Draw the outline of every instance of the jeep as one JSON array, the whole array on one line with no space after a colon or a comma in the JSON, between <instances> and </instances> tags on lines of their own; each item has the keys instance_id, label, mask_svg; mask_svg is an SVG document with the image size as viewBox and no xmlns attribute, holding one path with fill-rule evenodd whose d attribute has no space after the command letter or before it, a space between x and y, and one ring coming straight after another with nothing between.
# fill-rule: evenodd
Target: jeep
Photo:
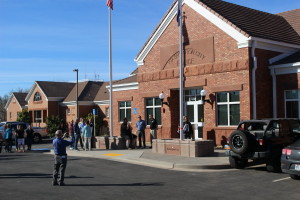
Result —
<instances>
[{"instance_id":1,"label":"jeep","mask_svg":"<svg viewBox=\"0 0 300 200\"><path fill-rule=\"evenodd\" d=\"M241 169L246 167L249 159L252 160L260 160L260 162L265 163L268 171L273 172L281 172L281 165L280 161L282 149L286 146L293 143L299 136L299 127L300 123L299 119L265 119L263 120L249 120L241 121L238 126L237 130L233 131L229 137L229 144L230 150L227 150L226 153L229 157L230 166L234 168Z\"/></svg>"}]
</instances>

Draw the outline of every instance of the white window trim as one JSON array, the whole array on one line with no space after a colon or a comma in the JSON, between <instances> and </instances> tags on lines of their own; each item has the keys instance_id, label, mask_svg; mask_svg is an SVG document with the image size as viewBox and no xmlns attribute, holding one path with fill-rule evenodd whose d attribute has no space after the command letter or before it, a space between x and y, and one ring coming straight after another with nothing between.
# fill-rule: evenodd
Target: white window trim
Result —
<instances>
[{"instance_id":1,"label":"white window trim","mask_svg":"<svg viewBox=\"0 0 300 200\"><path fill-rule=\"evenodd\" d=\"M156 108L161 108L161 105L155 105L155 99L158 97L150 97L145 99L152 99L153 103L153 106L147 106L146 104L146 112L144 113L147 113L147 109L151 108L152 110L153 108L153 118L156 119L155 107ZM144 118L148 120L148 116L147 116ZM157 124L160 125L162 124ZM162 118L162 115L161 116Z\"/></svg>"},{"instance_id":2,"label":"white window trim","mask_svg":"<svg viewBox=\"0 0 300 200\"><path fill-rule=\"evenodd\" d=\"M291 101L298 101L298 119L300 116L300 90L296 90L298 91L298 99L287 99L286 96L286 92L289 91L295 91L293 90L284 90L284 106L285 114L285 118L287 118L286 102Z\"/></svg>"},{"instance_id":3,"label":"white window trim","mask_svg":"<svg viewBox=\"0 0 300 200\"><path fill-rule=\"evenodd\" d=\"M129 109L130 109L130 113L131 111L131 107L132 109L131 105L130 107L127 106L127 102L132 102L130 101L120 101L119 104L119 112L122 108L122 110L125 110L125 118L127 118L127 116L126 112L127 114L126 110ZM123 102L125 102L125 107L121 107L120 104ZM128 122L131 122L131 120L129 121L128 119ZM121 123L120 119L119 120Z\"/></svg>"},{"instance_id":4,"label":"white window trim","mask_svg":"<svg viewBox=\"0 0 300 200\"><path fill-rule=\"evenodd\" d=\"M230 105L240 105L240 101L236 101L232 102L229 101L230 98L229 97L230 92L240 92L238 91L232 91L228 92L224 92L227 93L227 102L216 102L217 107L216 112L217 119L216 123L218 127L234 127L237 125L230 125ZM218 125L219 118L218 113L218 106L221 105L227 105L227 114L228 124L226 125ZM218 96L218 93L217 94Z\"/></svg>"},{"instance_id":5,"label":"white window trim","mask_svg":"<svg viewBox=\"0 0 300 200\"><path fill-rule=\"evenodd\" d=\"M42 123L42 110L35 110L34 113L34 123ZM41 118L36 118L36 112L41 112ZM40 122L36 121L39 120L40 120Z\"/></svg>"}]
</instances>

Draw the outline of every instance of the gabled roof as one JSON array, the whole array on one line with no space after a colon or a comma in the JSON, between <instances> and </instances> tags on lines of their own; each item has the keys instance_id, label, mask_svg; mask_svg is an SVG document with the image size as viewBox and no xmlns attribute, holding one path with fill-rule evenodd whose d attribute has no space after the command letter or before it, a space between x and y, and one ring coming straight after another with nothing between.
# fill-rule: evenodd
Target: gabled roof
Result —
<instances>
[{"instance_id":1,"label":"gabled roof","mask_svg":"<svg viewBox=\"0 0 300 200\"><path fill-rule=\"evenodd\" d=\"M105 82L93 81L86 81L84 82L79 82L78 85L78 101L94 101L100 89L104 83ZM65 97L64 102L67 102L76 101L76 95L77 85L75 84L73 88L66 98Z\"/></svg>"},{"instance_id":2,"label":"gabled roof","mask_svg":"<svg viewBox=\"0 0 300 200\"><path fill-rule=\"evenodd\" d=\"M199 0L199 3L214 11L216 15L218 14L222 17L224 21L235 26L239 29L243 31L250 36L282 42L295 44L300 45L300 36L285 19L281 16L249 8L231 3L225 1L217 0Z\"/></svg>"},{"instance_id":3,"label":"gabled roof","mask_svg":"<svg viewBox=\"0 0 300 200\"><path fill-rule=\"evenodd\" d=\"M300 45L300 36L293 28L284 17L249 8L220 0L184 0L183 4L187 5L205 17L205 18L213 23L239 42L246 42L252 38L250 37L264 39L276 42L280 42L285 44ZM143 59L155 43L171 21L175 18L176 14L177 0L175 0L168 11L142 48L136 57L135 60L140 66Z\"/></svg>"},{"instance_id":4,"label":"gabled roof","mask_svg":"<svg viewBox=\"0 0 300 200\"><path fill-rule=\"evenodd\" d=\"M26 103L25 99L28 93L20 93L14 92L13 94L19 103L21 107L25 107L26 104L27 106L27 101Z\"/></svg>"},{"instance_id":5,"label":"gabled roof","mask_svg":"<svg viewBox=\"0 0 300 200\"><path fill-rule=\"evenodd\" d=\"M114 85L124 84L135 83L137 82L137 74L130 76L126 78L114 81L113 84Z\"/></svg>"},{"instance_id":6,"label":"gabled roof","mask_svg":"<svg viewBox=\"0 0 300 200\"><path fill-rule=\"evenodd\" d=\"M26 103L25 99L28 94L29 93L25 93L13 92L7 102L5 106L5 109L7 109L13 98L14 97L15 97L17 101L21 108L21 109L25 107L27 105L27 101Z\"/></svg>"},{"instance_id":7,"label":"gabled roof","mask_svg":"<svg viewBox=\"0 0 300 200\"><path fill-rule=\"evenodd\" d=\"M103 83L98 91L98 92L94 100L95 101L104 101L109 100L109 92L107 88L105 87L109 85L109 82L103 82Z\"/></svg>"},{"instance_id":8,"label":"gabled roof","mask_svg":"<svg viewBox=\"0 0 300 200\"><path fill-rule=\"evenodd\" d=\"M285 18L298 34L300 34L300 9L297 9L289 11L280 13L276 14L279 15Z\"/></svg>"},{"instance_id":9,"label":"gabled roof","mask_svg":"<svg viewBox=\"0 0 300 200\"><path fill-rule=\"evenodd\" d=\"M272 65L276 65L289 64L300 62L300 51L297 52L287 57L272 64Z\"/></svg>"},{"instance_id":10,"label":"gabled roof","mask_svg":"<svg viewBox=\"0 0 300 200\"><path fill-rule=\"evenodd\" d=\"M33 92L37 86L38 87L42 90L42 92L46 97L49 101L49 98L53 100L53 99L57 100L61 100L65 98L69 93L75 84L76 83L64 82L59 82L41 81L36 81L30 90L25 99L25 101L29 101L29 99L33 94Z\"/></svg>"},{"instance_id":11,"label":"gabled roof","mask_svg":"<svg viewBox=\"0 0 300 200\"><path fill-rule=\"evenodd\" d=\"M75 84L76 83L64 82L58 82L40 81L36 81L36 82L43 91L46 96L49 97L66 97L74 86Z\"/></svg>"}]
</instances>

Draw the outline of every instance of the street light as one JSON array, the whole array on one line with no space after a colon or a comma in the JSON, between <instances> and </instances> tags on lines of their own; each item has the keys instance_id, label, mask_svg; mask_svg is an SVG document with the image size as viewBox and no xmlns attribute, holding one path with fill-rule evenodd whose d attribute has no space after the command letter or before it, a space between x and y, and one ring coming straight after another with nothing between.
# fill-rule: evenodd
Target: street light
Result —
<instances>
[{"instance_id":1,"label":"street light","mask_svg":"<svg viewBox=\"0 0 300 200\"><path fill-rule=\"evenodd\" d=\"M169 106L168 102L164 102L163 99L164 101L165 96L162 90L162 93L159 94L159 97L161 101L161 103L162 107L164 103L165 104L168 106Z\"/></svg>"},{"instance_id":2,"label":"street light","mask_svg":"<svg viewBox=\"0 0 300 200\"><path fill-rule=\"evenodd\" d=\"M206 95L207 95L207 91L205 90L201 90L200 94L201 96L200 104L204 104L206 102L211 104L211 103L210 99L205 99Z\"/></svg>"},{"instance_id":3,"label":"street light","mask_svg":"<svg viewBox=\"0 0 300 200\"><path fill-rule=\"evenodd\" d=\"M73 72L76 72L77 81L76 82L76 88L77 86L76 91L76 112L77 110L76 114L76 118L80 117L79 116L79 112L78 101L78 72L79 70L78 69L74 69Z\"/></svg>"}]
</instances>

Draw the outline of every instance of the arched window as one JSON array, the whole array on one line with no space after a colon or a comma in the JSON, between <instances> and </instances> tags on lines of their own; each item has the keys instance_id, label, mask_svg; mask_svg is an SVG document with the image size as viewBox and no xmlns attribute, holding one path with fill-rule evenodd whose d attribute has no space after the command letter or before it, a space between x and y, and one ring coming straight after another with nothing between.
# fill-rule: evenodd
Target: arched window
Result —
<instances>
[{"instance_id":1,"label":"arched window","mask_svg":"<svg viewBox=\"0 0 300 200\"><path fill-rule=\"evenodd\" d=\"M39 92L36 92L34 96L34 101L41 101L42 100L41 96Z\"/></svg>"}]
</instances>

